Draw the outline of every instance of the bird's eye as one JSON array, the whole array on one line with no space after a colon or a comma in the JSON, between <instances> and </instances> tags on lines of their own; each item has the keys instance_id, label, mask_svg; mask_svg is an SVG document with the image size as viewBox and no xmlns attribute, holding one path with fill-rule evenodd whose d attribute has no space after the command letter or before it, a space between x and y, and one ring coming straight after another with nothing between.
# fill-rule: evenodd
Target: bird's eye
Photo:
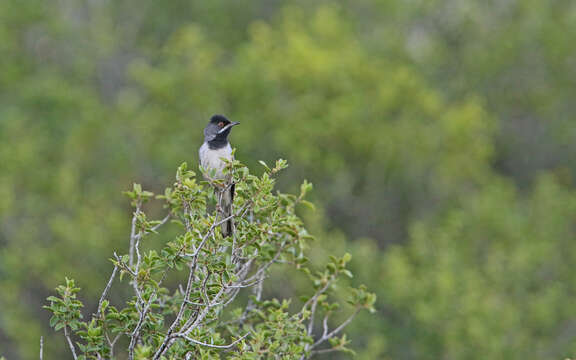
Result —
<instances>
[{"instance_id":1,"label":"bird's eye","mask_svg":"<svg viewBox=\"0 0 576 360\"><path fill-rule=\"evenodd\" d=\"M219 122L218 125L221 129L224 125L224 123L223 122Z\"/></svg>"}]
</instances>

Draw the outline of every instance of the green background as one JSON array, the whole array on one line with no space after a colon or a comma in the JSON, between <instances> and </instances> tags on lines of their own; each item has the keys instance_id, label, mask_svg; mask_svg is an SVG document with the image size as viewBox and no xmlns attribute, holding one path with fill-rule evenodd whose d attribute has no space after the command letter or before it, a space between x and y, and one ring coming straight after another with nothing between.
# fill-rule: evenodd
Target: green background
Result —
<instances>
[{"instance_id":1,"label":"green background","mask_svg":"<svg viewBox=\"0 0 576 360\"><path fill-rule=\"evenodd\" d=\"M560 359L576 355L576 236L576 195L573 175L576 170L576 49L576 3L568 1L427 0L285 1L7 0L0 2L0 354L10 359L37 359L41 334L45 337L45 358L67 359L64 338L48 328L49 313L40 307L66 275L76 278L88 314L92 311L112 268L108 260L113 251L127 251L131 207L119 193L137 182L156 192L172 184L175 169L183 160L195 165L204 125L213 113L222 113L241 123L230 136L238 158L256 170L258 162L286 158L290 164L278 187L293 193L304 178L314 182L317 211L302 213L317 239L311 250L318 263L329 254L353 253L354 283L365 283L378 294L377 314L362 314L348 329L358 359ZM300 284L280 275L271 279L265 296L297 296Z\"/></svg>"}]
</instances>

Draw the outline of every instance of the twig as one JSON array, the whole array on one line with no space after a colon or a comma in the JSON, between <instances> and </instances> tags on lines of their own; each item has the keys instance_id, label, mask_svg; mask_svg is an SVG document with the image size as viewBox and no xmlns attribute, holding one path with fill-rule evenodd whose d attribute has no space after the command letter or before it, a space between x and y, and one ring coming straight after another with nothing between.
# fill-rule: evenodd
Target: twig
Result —
<instances>
[{"instance_id":1,"label":"twig","mask_svg":"<svg viewBox=\"0 0 576 360\"><path fill-rule=\"evenodd\" d=\"M42 360L43 360L43 336L41 336L40 339L40 346L39 359Z\"/></svg>"},{"instance_id":2,"label":"twig","mask_svg":"<svg viewBox=\"0 0 576 360\"><path fill-rule=\"evenodd\" d=\"M256 299L256 301L260 301L262 296L263 288L263 282L259 282L257 285L257 286L254 291Z\"/></svg>"},{"instance_id":3,"label":"twig","mask_svg":"<svg viewBox=\"0 0 576 360\"><path fill-rule=\"evenodd\" d=\"M136 308L140 314L138 323L130 335L130 342L128 350L128 359L131 360L134 358L134 352L137 340L140 330L145 318L147 310L147 307L144 303L139 287L138 280L141 257L140 250L139 248L141 236L139 236L140 233L136 234L136 221L139 214L140 213L141 203L139 202L136 207L132 220L132 223L130 239L131 243L130 252L130 267L133 267L133 252L136 251L136 263L133 270L135 275L132 282L133 287L137 297ZM152 300L153 296L150 296L148 304Z\"/></svg>"},{"instance_id":4,"label":"twig","mask_svg":"<svg viewBox=\"0 0 576 360\"><path fill-rule=\"evenodd\" d=\"M223 303L224 307L228 306L236 297L238 293L241 289L240 288L236 288L225 302Z\"/></svg>"},{"instance_id":5,"label":"twig","mask_svg":"<svg viewBox=\"0 0 576 360\"><path fill-rule=\"evenodd\" d=\"M248 284L229 285L226 287L231 288L244 288L251 287L258 284L262 283L263 279L264 280L266 279L263 277L258 279L257 279L252 282Z\"/></svg>"},{"instance_id":6,"label":"twig","mask_svg":"<svg viewBox=\"0 0 576 360\"><path fill-rule=\"evenodd\" d=\"M202 342L191 338L185 335L181 336L185 339L189 341L199 345L213 348L224 349L229 349L231 348L239 342L246 338L249 334L250 333L246 333L246 334L239 338L233 342L227 345L215 345Z\"/></svg>"},{"instance_id":7,"label":"twig","mask_svg":"<svg viewBox=\"0 0 576 360\"><path fill-rule=\"evenodd\" d=\"M180 306L178 314L172 323L163 341L154 355L153 359L158 360L171 345L173 341L173 337L172 336L181 320L191 291L197 265L198 257L201 250L214 230L219 224L217 221L217 217L215 217L213 223L206 234L205 234L197 248L194 249L194 253L192 255L192 259L190 263L190 269L184 299ZM191 228L188 224L188 219L185 217L187 231L191 231ZM189 204L185 201L185 209ZM208 310L211 306L206 306ZM187 323L183 326L186 327Z\"/></svg>"},{"instance_id":8,"label":"twig","mask_svg":"<svg viewBox=\"0 0 576 360\"><path fill-rule=\"evenodd\" d=\"M170 218L171 217L171 213L168 213L159 223L152 227L147 231L143 233L140 233L136 234L137 239L138 238L148 234L156 232L156 230L166 223Z\"/></svg>"},{"instance_id":9,"label":"twig","mask_svg":"<svg viewBox=\"0 0 576 360\"><path fill-rule=\"evenodd\" d=\"M137 217L140 211L141 204L139 201L138 203L131 222L130 242L129 253L129 264L131 268L133 265L134 255L134 251L136 239L136 225Z\"/></svg>"},{"instance_id":10,"label":"twig","mask_svg":"<svg viewBox=\"0 0 576 360\"><path fill-rule=\"evenodd\" d=\"M134 275L135 273L134 279L132 283L136 294L140 302L144 302L138 285L138 279L140 267L141 257L139 246L140 244L140 237L137 237L136 240L135 245L135 249L137 258L136 263L134 270Z\"/></svg>"},{"instance_id":11,"label":"twig","mask_svg":"<svg viewBox=\"0 0 576 360\"><path fill-rule=\"evenodd\" d=\"M208 304L204 303L195 302L187 300L185 302L190 305L197 306L205 306ZM223 304L222 302L218 303L212 305L215 306Z\"/></svg>"},{"instance_id":12,"label":"twig","mask_svg":"<svg viewBox=\"0 0 576 360\"><path fill-rule=\"evenodd\" d=\"M241 316L237 319L230 321L226 322L225 324L237 323L242 324L246 319L247 318L249 313L254 309L255 305L255 304L252 298L250 298ZM256 284L256 285L253 289L253 293L255 297L256 301L260 302L262 294L263 290L263 282L261 281Z\"/></svg>"},{"instance_id":13,"label":"twig","mask_svg":"<svg viewBox=\"0 0 576 360\"><path fill-rule=\"evenodd\" d=\"M324 335L309 348L311 350L318 346L319 345L323 342L333 337L345 328L354 318L358 313L360 310L360 308L356 308L354 312L339 326L332 331L327 334Z\"/></svg>"},{"instance_id":14,"label":"twig","mask_svg":"<svg viewBox=\"0 0 576 360\"><path fill-rule=\"evenodd\" d=\"M175 328L180 321L185 309L185 305L189 302L190 290L192 287L194 277L196 262L195 262L189 266L191 266L187 283L186 290L184 294L184 299L181 305L178 313L175 319L171 325L167 334L165 340L154 357L156 360L156 355L160 356L162 354L167 343L167 338L168 340L173 332L174 332Z\"/></svg>"},{"instance_id":15,"label":"twig","mask_svg":"<svg viewBox=\"0 0 576 360\"><path fill-rule=\"evenodd\" d=\"M320 290L315 293L313 297L308 300L302 307L302 311L311 305L310 314L310 319L308 324L307 333L311 337L313 332L314 327L315 317L316 310L319 297L328 290L328 289L332 284L335 279L335 275L333 275ZM305 353L313 347L309 344L305 344ZM301 360L305 360L305 355L302 355Z\"/></svg>"},{"instance_id":16,"label":"twig","mask_svg":"<svg viewBox=\"0 0 576 360\"><path fill-rule=\"evenodd\" d=\"M222 303L218 301L223 294L231 290L237 294L238 284L242 283L254 259L250 259L249 261L241 267L236 274L239 279L236 283L222 286L220 290L202 311L203 312L199 313L197 319L196 317L192 323L190 318L186 323L181 329L179 334L175 334L178 336L182 335L186 336L193 330L199 326L201 321L206 317L211 308ZM230 298L226 303L226 304L230 302Z\"/></svg>"},{"instance_id":17,"label":"twig","mask_svg":"<svg viewBox=\"0 0 576 360\"><path fill-rule=\"evenodd\" d=\"M111 287L113 281L116 275L118 268L118 266L114 266L114 268L109 280L103 292L99 301L98 308L96 316L98 318L100 317L101 313L102 304L106 297Z\"/></svg>"},{"instance_id":18,"label":"twig","mask_svg":"<svg viewBox=\"0 0 576 360\"><path fill-rule=\"evenodd\" d=\"M189 217L190 213L189 207L189 203L185 200L183 196L181 196L181 199L183 203L184 221L186 232L191 232L192 230L192 228Z\"/></svg>"},{"instance_id":19,"label":"twig","mask_svg":"<svg viewBox=\"0 0 576 360\"><path fill-rule=\"evenodd\" d=\"M120 337L123 334L121 333L117 334L113 340L110 340L110 339L107 333L105 333L106 338L110 348L110 351L109 358L112 359L114 358L114 347L117 341Z\"/></svg>"},{"instance_id":20,"label":"twig","mask_svg":"<svg viewBox=\"0 0 576 360\"><path fill-rule=\"evenodd\" d=\"M203 299L206 304L209 304L210 302L206 289L206 286L210 277L211 277L212 273L208 270L202 282L201 289L201 295L203 295Z\"/></svg>"},{"instance_id":21,"label":"twig","mask_svg":"<svg viewBox=\"0 0 576 360\"><path fill-rule=\"evenodd\" d=\"M136 275L132 269L127 265L123 262L122 257L120 257L114 250L113 255L118 265L122 271L125 271L130 274L130 275L135 277Z\"/></svg>"},{"instance_id":22,"label":"twig","mask_svg":"<svg viewBox=\"0 0 576 360\"><path fill-rule=\"evenodd\" d=\"M132 360L134 356L134 350L138 339L140 334L140 331L144 323L147 314L153 300L155 296L155 293L150 295L148 302L145 304L140 314L139 320L135 328L131 334L131 339L129 347L129 359Z\"/></svg>"},{"instance_id":23,"label":"twig","mask_svg":"<svg viewBox=\"0 0 576 360\"><path fill-rule=\"evenodd\" d=\"M330 280L328 280L324 287L320 290L311 298L303 305L302 310L303 310L313 302L318 300L316 299L325 292L331 285L334 279L334 275Z\"/></svg>"},{"instance_id":24,"label":"twig","mask_svg":"<svg viewBox=\"0 0 576 360\"><path fill-rule=\"evenodd\" d=\"M327 336L328 332L328 320L329 314L330 313L326 314L323 320L323 333L322 337Z\"/></svg>"},{"instance_id":25,"label":"twig","mask_svg":"<svg viewBox=\"0 0 576 360\"><path fill-rule=\"evenodd\" d=\"M139 337L140 331L144 323L145 317L146 317L151 306L152 302L155 298L157 293L155 289L149 297L148 302L144 306L143 310L141 311L139 321L131 335L131 339L129 347L129 359L133 359L133 351L137 341ZM165 280L167 273L165 270L158 284L158 287Z\"/></svg>"},{"instance_id":26,"label":"twig","mask_svg":"<svg viewBox=\"0 0 576 360\"><path fill-rule=\"evenodd\" d=\"M273 258L267 263L259 268L255 274L248 279L241 281L242 282L252 282L260 278L264 273L272 264L276 262L279 256L280 256L286 245L286 242L283 242L280 246L277 252Z\"/></svg>"},{"instance_id":27,"label":"twig","mask_svg":"<svg viewBox=\"0 0 576 360\"><path fill-rule=\"evenodd\" d=\"M308 335L311 335L313 332L314 325L315 319L315 314L318 302L318 298L320 297L315 297L315 299L312 303L310 316L310 320L308 326L308 330L307 328Z\"/></svg>"},{"instance_id":28,"label":"twig","mask_svg":"<svg viewBox=\"0 0 576 360\"><path fill-rule=\"evenodd\" d=\"M184 299L179 309L178 313L176 317L172 323L167 333L163 342L158 349L153 358L156 359L164 353L168 348L172 340L171 336L175 329L175 328L179 323L184 313L185 305L189 303L189 299L190 293L195 276L195 272L197 263L197 258L192 262L190 264L190 269L187 284L186 290L182 289L181 283L178 286L180 292L184 295ZM189 232L192 230L189 221L187 217L185 217L186 231ZM188 207L188 202L184 202L185 212L187 212ZM163 277L163 279L167 272L165 270ZM184 251L182 247L179 251L180 252ZM197 254L196 250L193 251Z\"/></svg>"},{"instance_id":29,"label":"twig","mask_svg":"<svg viewBox=\"0 0 576 360\"><path fill-rule=\"evenodd\" d=\"M218 293L214 297L199 314L192 324L186 323L182 328L178 336L186 336L193 330L198 327L200 323L206 316L212 307L217 306L218 301L224 292L226 288L222 287Z\"/></svg>"},{"instance_id":30,"label":"twig","mask_svg":"<svg viewBox=\"0 0 576 360\"><path fill-rule=\"evenodd\" d=\"M212 309L217 306L229 304L238 294L240 288L252 286L261 283L264 273L278 258L286 243L282 244L280 249L271 261L259 268L255 275L246 280L247 275L254 259L248 259L235 273L237 281L231 284L223 284L218 293L214 295L212 299L209 299L206 293L206 288L208 277L207 273L201 286L200 293L204 303L192 302L189 298L196 269L199 255L210 237L213 236L216 228L224 223L237 217L244 217L253 205L259 193L246 202L242 207L225 218L216 215L211 226L203 236L202 239L197 247L192 246L192 253L182 255L190 258L190 270L187 287L184 291L184 299L180 305L180 309L158 349L153 356L154 360L159 359L174 343L177 337L188 339L194 343L199 341L189 338L190 332L197 328ZM179 324L181 323L185 308L189 305L199 306L194 315L189 317L180 328L176 330ZM222 203L222 197L224 192L232 183L226 185L225 189L218 192L218 204ZM192 231L188 218L185 218L186 230ZM234 260L236 249L234 245L232 251L232 256ZM185 212L187 213L188 203L184 203ZM240 338L230 346L241 340Z\"/></svg>"},{"instance_id":31,"label":"twig","mask_svg":"<svg viewBox=\"0 0 576 360\"><path fill-rule=\"evenodd\" d=\"M242 266L237 272L236 275L239 280L235 284L223 285L218 293L213 297L211 301L207 302L206 307L198 315L194 320L190 319L187 321L181 329L179 334L175 335L187 335L193 330L199 326L201 321L206 317L210 309L218 305L222 304L222 302L219 302L221 296L231 290L237 294L237 288L232 285L237 285L243 281L254 259L250 259L247 263ZM228 299L229 300L224 303L227 304L232 300Z\"/></svg>"},{"instance_id":32,"label":"twig","mask_svg":"<svg viewBox=\"0 0 576 360\"><path fill-rule=\"evenodd\" d=\"M65 337L67 341L71 351L73 355L74 360L77 360L77 356L76 352L75 347L70 337L67 326L64 326L64 331Z\"/></svg>"}]
</instances>

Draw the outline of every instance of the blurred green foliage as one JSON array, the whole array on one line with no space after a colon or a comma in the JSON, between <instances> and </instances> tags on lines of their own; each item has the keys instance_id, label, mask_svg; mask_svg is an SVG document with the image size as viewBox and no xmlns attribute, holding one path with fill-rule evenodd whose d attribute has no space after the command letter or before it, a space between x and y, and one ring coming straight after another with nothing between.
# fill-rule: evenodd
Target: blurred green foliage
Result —
<instances>
[{"instance_id":1,"label":"blurred green foliage","mask_svg":"<svg viewBox=\"0 0 576 360\"><path fill-rule=\"evenodd\" d=\"M173 169L183 161L194 162L205 122L212 113L223 113L242 123L231 136L237 157L252 167L260 160L288 159L291 165L280 187L292 191L304 178L314 182L317 211L305 215L318 240L311 249L320 262L330 253L352 252L354 274L378 293L377 314L360 316L348 331L358 359L535 359L574 356L576 348L573 265L576 259L573 176L576 166L576 128L573 124L575 79L573 39L576 34L576 5L566 1L520 1L438 0L422 2L366 0L353 1L229 1L65 0L55 2L6 0L0 3L0 248L0 353L10 359L36 358L40 334L45 336L45 352L55 358L63 356L66 344L49 330L43 300L66 275L73 274L83 293L86 311L92 311L109 274L107 259L114 250L125 252L130 210L118 194L136 180L155 192L170 184ZM264 293L291 296L305 286L277 273L278 283ZM158 236L154 241L159 248L169 237Z\"/></svg>"}]
</instances>

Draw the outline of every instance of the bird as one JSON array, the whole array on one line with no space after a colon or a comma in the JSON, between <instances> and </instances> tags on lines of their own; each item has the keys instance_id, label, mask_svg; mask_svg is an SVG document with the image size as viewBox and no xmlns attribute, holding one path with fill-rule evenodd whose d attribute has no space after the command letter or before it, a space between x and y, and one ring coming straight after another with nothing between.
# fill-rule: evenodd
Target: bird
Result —
<instances>
[{"instance_id":1,"label":"bird","mask_svg":"<svg viewBox=\"0 0 576 360\"><path fill-rule=\"evenodd\" d=\"M232 127L241 124L238 122L232 122L223 115L216 114L211 117L209 122L204 129L204 141L199 150L199 154L200 164L205 171L204 176L214 187L218 201L218 209L222 215L222 219L226 219L232 215L232 206L234 195L235 186L229 174L225 175L223 171L226 165L225 160L233 160L232 148L228 140ZM230 219L221 225L221 232L224 237L231 236L233 231L233 219ZM219 185L211 180L224 180L223 184Z\"/></svg>"}]
</instances>

